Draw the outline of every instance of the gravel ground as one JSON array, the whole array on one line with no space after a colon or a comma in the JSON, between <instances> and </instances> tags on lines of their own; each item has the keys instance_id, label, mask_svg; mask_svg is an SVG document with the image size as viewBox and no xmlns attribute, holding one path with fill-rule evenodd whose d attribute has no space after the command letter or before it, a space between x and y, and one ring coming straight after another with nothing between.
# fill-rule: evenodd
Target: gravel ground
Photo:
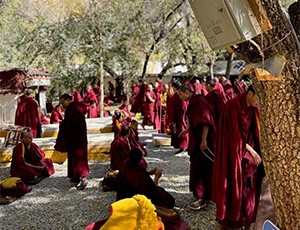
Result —
<instances>
[{"instance_id":1,"label":"gravel ground","mask_svg":"<svg viewBox=\"0 0 300 230\"><path fill-rule=\"evenodd\" d=\"M91 161L89 163L91 173L89 176L89 184L85 190L81 191L76 190L70 183L66 176L67 166L67 162L61 165L55 164L55 174L50 177L45 179L33 187L32 191L11 204L2 206L0 212L0 229L6 230L27 229L83 229L90 223L104 218L109 215L109 205L116 200L116 192L102 192L100 185L102 179L109 166L109 161L103 161L99 162ZM199 211L195 211L189 210L186 206L194 200L188 189L189 169L189 158L175 156L176 149L169 147L155 147L152 143L151 135L155 132L149 129L145 131L141 129L140 140L149 142L147 146L148 154L147 160L149 168L156 167L163 169L163 174L160 180L159 185L163 187L175 197L176 201L176 206L183 219L188 222L192 229L203 229L207 230L212 229L216 229L215 218L215 209L214 205L210 203L203 209ZM0 165L0 180L9 176L9 166Z\"/></svg>"}]
</instances>

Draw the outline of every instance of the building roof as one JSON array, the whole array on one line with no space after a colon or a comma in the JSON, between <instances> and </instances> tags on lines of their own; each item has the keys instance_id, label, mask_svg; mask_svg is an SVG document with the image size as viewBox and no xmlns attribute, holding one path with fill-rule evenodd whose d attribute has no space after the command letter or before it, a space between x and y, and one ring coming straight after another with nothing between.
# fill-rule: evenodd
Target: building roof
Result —
<instances>
[{"instance_id":1,"label":"building roof","mask_svg":"<svg viewBox=\"0 0 300 230\"><path fill-rule=\"evenodd\" d=\"M16 94L22 93L25 87L24 81L26 77L26 76L25 72L21 69L20 68L8 67L0 67L0 94L5 94L9 93Z\"/></svg>"}]
</instances>

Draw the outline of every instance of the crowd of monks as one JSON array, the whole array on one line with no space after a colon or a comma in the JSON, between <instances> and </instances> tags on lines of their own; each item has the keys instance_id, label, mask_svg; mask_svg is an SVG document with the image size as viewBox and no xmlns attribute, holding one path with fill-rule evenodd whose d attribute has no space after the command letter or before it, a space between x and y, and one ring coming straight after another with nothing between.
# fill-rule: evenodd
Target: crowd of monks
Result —
<instances>
[{"instance_id":1,"label":"crowd of monks","mask_svg":"<svg viewBox=\"0 0 300 230\"><path fill-rule=\"evenodd\" d=\"M148 154L144 143L139 140L138 121L134 118L140 113L143 118L141 125L143 129L150 126L159 132L171 135L171 145L177 150L176 155L185 154L189 156L190 160L189 188L196 201L187 206L193 210L199 210L212 200L217 206L217 220L219 229L231 228L250 227L255 221L258 205L260 185L264 173L261 161L259 142L259 118L255 91L251 85L235 79L228 80L221 76L217 78L208 77L203 81L197 78L183 82L177 79L165 84L159 78L153 83L147 83L142 79L133 84L129 102L125 96L121 97L121 105L114 113L112 117L112 125L114 137L110 150L111 168L107 173L102 183L103 191L113 190L117 191L117 200L131 197L137 194L145 195L154 204L165 209L173 209L175 205L175 200L172 195L157 185L163 170L156 168L150 170L144 157ZM68 167L68 177L76 182L85 181L89 173L87 158L87 139L85 117L90 118L97 117L99 113L99 89L88 84L83 95L72 88L72 95L65 94L61 96L59 105L55 106L52 111L49 123L61 123L59 135L55 149L67 152L70 163ZM50 159L45 159L41 150L32 142L32 138L40 137L41 124L43 120L38 104L34 99L32 91L27 90L20 100L16 114L16 125L31 127L30 134L25 134L22 143L15 147L11 172L11 176L20 177L26 183L33 183L54 173L54 168ZM176 229L183 229L188 225L178 216L177 221L173 221L173 227L177 225ZM112 84L110 82L108 98L105 103L112 104L115 97ZM38 157L35 163L28 163L27 155ZM80 123L80 128L75 134L74 128ZM16 167L15 162L22 162L22 165ZM81 189L86 188L86 182Z\"/></svg>"},{"instance_id":2,"label":"crowd of monks","mask_svg":"<svg viewBox=\"0 0 300 230\"><path fill-rule=\"evenodd\" d=\"M127 183L115 181L119 185L114 185L108 173L103 185L106 190L110 186L117 189L118 194L130 193L139 193L141 188L144 191L152 191L150 184L144 184L148 180L141 175L150 175L158 169L146 171L147 165L143 157L147 154L143 144L139 142L136 122L134 118L134 114L141 113L143 117L141 125L144 130L146 126L151 126L159 132L171 134L171 145L178 150L177 155L187 154L190 160L189 188L196 201L187 206L193 210L199 210L206 206L207 202L212 200L217 206L217 212L218 228L223 229L230 228L251 227L255 221L257 212L261 182L264 175L259 144L259 119L256 95L249 76L245 76L245 80L228 79L221 76L217 78L207 77L202 83L198 78L184 82L174 79L169 84L163 84L161 79L157 79L154 83L146 83L143 79L132 85L132 93L129 104L125 102L113 116L113 130L115 134L115 138L111 145L111 170L118 173ZM133 148L139 148L141 152L141 159L135 167L130 160L130 153ZM161 195L161 199L167 201L159 206L173 208L169 198L162 198L171 195L166 192ZM153 194L146 195L153 200L158 200ZM139 177L144 178L143 183L139 181ZM135 173L131 172L135 168Z\"/></svg>"}]
</instances>

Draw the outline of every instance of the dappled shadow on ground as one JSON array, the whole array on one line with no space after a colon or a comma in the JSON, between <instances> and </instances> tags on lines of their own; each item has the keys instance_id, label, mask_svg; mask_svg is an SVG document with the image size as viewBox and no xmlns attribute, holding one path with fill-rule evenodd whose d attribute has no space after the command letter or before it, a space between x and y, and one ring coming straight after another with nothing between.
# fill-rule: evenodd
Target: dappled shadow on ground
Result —
<instances>
[{"instance_id":1,"label":"dappled shadow on ground","mask_svg":"<svg viewBox=\"0 0 300 230\"><path fill-rule=\"evenodd\" d=\"M0 229L83 229L90 223L109 216L109 205L115 201L116 197L116 192L103 192L99 186L104 175L109 168L109 161L102 161L100 162L89 162L91 172L89 176L89 184L85 190L79 191L71 184L66 176L67 166L67 162L61 165L55 164L55 174L50 177L43 180L38 184L34 186L32 191L10 205L1 206L0 217L5 220ZM155 147L150 140L147 147L148 155L147 160L149 169L156 167L161 168L163 172L159 185L163 187L175 197L176 201L176 208L184 219L188 222L193 229L215 229L215 210L214 205L210 204L202 210L198 211L191 211L186 206L194 200L188 189L189 169L189 157L175 157L176 149L169 147ZM154 132L146 130L141 136L141 141L149 140ZM9 175L9 167L0 167L1 179Z\"/></svg>"}]
</instances>

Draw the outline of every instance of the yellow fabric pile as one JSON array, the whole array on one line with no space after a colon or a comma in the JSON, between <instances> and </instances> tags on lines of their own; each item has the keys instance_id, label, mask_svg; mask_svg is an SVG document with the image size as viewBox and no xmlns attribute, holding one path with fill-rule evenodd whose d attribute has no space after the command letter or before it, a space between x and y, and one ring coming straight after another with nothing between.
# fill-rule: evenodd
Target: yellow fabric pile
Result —
<instances>
[{"instance_id":1,"label":"yellow fabric pile","mask_svg":"<svg viewBox=\"0 0 300 230\"><path fill-rule=\"evenodd\" d=\"M148 198L143 195L136 195L130 198L123 199L113 203L111 206L111 215L105 224L101 228L101 230L118 230L122 229L133 230L163 230L164 228L162 223L158 219L155 211L155 207Z\"/></svg>"}]
</instances>

